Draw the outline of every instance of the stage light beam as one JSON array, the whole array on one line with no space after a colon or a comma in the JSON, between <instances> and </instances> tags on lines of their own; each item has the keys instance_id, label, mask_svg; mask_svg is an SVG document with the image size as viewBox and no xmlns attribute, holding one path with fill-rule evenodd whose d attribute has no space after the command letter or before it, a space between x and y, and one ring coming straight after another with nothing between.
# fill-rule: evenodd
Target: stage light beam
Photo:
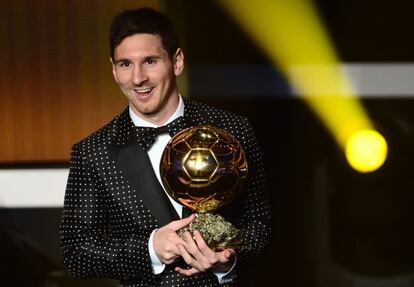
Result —
<instances>
[{"instance_id":1,"label":"stage light beam","mask_svg":"<svg viewBox=\"0 0 414 287\"><path fill-rule=\"evenodd\" d=\"M346 73L340 64L339 58L318 15L310 0L218 0L229 13L256 42L265 52L274 65L283 73L300 96L317 115L334 137L341 148L344 152L349 139L357 132L363 130L374 130L373 125L357 98L357 93Z\"/></svg>"}]
</instances>

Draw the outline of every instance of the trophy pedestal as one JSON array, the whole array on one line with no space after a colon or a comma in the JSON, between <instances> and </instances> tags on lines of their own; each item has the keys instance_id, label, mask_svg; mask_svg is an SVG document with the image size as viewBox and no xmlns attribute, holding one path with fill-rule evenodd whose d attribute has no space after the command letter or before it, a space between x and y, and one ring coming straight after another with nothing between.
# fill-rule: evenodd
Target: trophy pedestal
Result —
<instances>
[{"instance_id":1,"label":"trophy pedestal","mask_svg":"<svg viewBox=\"0 0 414 287\"><path fill-rule=\"evenodd\" d=\"M228 248L231 248L236 250L241 249L243 241L241 238L240 230L236 228L230 223L221 216L217 214L207 213L196 213L196 219L187 226L178 230L177 232L180 237L184 239L184 232L188 231L192 234L196 230L200 232L207 245L214 251L221 251Z\"/></svg>"}]
</instances>

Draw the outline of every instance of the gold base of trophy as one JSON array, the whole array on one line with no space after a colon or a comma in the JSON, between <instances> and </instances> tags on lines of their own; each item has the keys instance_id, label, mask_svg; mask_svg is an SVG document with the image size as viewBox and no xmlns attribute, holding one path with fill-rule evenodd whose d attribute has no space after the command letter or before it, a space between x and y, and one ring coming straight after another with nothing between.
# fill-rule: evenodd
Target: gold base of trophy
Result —
<instances>
[{"instance_id":1,"label":"gold base of trophy","mask_svg":"<svg viewBox=\"0 0 414 287\"><path fill-rule=\"evenodd\" d=\"M243 241L241 238L240 230L236 228L230 223L225 220L222 216L216 214L208 213L196 213L196 219L187 226L178 230L177 232L180 237L184 239L184 232L188 231L192 234L196 230L200 232L207 245L214 251L221 251L230 248L237 250L242 248Z\"/></svg>"}]
</instances>

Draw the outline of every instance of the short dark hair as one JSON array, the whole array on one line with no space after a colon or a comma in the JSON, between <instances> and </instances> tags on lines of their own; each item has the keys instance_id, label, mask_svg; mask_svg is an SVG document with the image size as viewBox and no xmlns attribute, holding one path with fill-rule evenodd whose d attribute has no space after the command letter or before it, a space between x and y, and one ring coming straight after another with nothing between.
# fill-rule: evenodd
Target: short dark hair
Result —
<instances>
[{"instance_id":1,"label":"short dark hair","mask_svg":"<svg viewBox=\"0 0 414 287\"><path fill-rule=\"evenodd\" d=\"M143 33L148 34L159 35L164 49L167 51L171 59L172 59L179 46L179 41L173 24L166 15L151 8L146 7L132 10L126 10L114 17L113 21L110 28L109 38L110 50L110 55L113 61L114 59L114 52L116 47L122 42L124 38L137 34Z\"/></svg>"}]
</instances>

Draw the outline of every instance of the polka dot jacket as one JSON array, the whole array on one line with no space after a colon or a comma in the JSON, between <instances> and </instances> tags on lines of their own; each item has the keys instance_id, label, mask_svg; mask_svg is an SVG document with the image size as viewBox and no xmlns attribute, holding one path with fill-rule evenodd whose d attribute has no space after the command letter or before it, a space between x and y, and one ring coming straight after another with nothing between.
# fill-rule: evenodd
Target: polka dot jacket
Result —
<instances>
[{"instance_id":1,"label":"polka dot jacket","mask_svg":"<svg viewBox=\"0 0 414 287\"><path fill-rule=\"evenodd\" d=\"M151 232L176 218L162 219L159 212L160 206L151 205L151 194L147 200L144 195L145 186L133 184L131 178L120 166L125 162L139 160L129 156L116 160L118 153L128 147L134 130L133 124L126 109L105 126L72 147L70 170L66 189L62 219L60 229L61 251L65 268L74 278L103 278L118 279L121 286L236 286L244 275L250 275L240 271L253 263L256 257L264 252L269 242L271 223L271 215L261 152L251 125L245 118L192 100L185 99L185 119L188 125L210 124L225 129L235 136L243 146L248 160L249 169L247 182L243 191L233 202L217 211L243 231L244 247L237 254L236 276L232 283L219 284L216 276L211 272L200 273L189 277L181 275L174 271L174 264L168 265L162 273L157 275L153 274L147 245ZM141 149L137 144L133 149ZM136 177L140 178L140 173L136 172Z\"/></svg>"}]
</instances>

